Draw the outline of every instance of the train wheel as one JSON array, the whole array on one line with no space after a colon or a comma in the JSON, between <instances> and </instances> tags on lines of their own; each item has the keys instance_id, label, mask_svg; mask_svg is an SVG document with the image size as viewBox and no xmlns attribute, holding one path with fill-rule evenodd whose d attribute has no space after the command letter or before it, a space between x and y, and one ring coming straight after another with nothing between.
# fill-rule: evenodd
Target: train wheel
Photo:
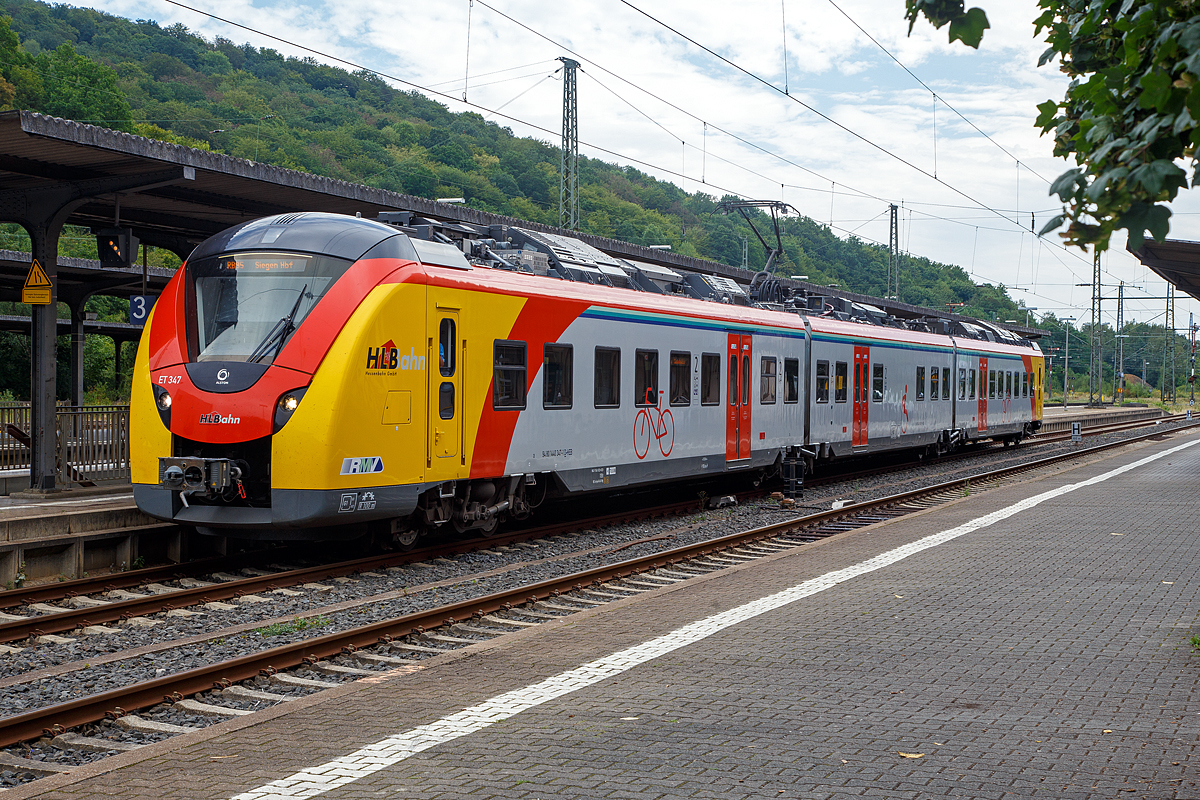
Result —
<instances>
[{"instance_id":1,"label":"train wheel","mask_svg":"<svg viewBox=\"0 0 1200 800\"><path fill-rule=\"evenodd\" d=\"M419 531L413 530L405 530L393 534L392 541L396 548L402 551L408 551L414 549L418 540L420 535Z\"/></svg>"}]
</instances>

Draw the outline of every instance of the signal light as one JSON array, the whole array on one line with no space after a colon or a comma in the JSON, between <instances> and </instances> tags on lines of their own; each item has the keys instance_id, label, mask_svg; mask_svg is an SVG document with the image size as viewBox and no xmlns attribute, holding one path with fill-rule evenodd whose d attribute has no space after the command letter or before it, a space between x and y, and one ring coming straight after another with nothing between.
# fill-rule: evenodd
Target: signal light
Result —
<instances>
[{"instance_id":1,"label":"signal light","mask_svg":"<svg viewBox=\"0 0 1200 800\"><path fill-rule=\"evenodd\" d=\"M129 267L134 264L140 242L138 238L133 235L132 229L122 228L102 229L96 232L99 259L102 266L111 267Z\"/></svg>"}]
</instances>

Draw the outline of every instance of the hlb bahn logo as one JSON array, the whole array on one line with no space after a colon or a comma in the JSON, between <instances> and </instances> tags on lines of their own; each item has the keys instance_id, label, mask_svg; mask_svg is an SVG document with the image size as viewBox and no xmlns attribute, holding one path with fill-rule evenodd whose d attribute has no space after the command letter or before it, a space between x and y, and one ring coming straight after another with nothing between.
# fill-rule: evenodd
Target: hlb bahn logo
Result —
<instances>
[{"instance_id":1,"label":"hlb bahn logo","mask_svg":"<svg viewBox=\"0 0 1200 800\"><path fill-rule=\"evenodd\" d=\"M217 412L200 414L199 421L200 424L240 424L240 418L231 415L227 416L223 416Z\"/></svg>"},{"instance_id":2,"label":"hlb bahn logo","mask_svg":"<svg viewBox=\"0 0 1200 800\"><path fill-rule=\"evenodd\" d=\"M368 347L367 352L366 370L371 371L394 371L425 370L425 356L415 354L415 348L410 348L410 353L402 356L392 340L388 341L380 347Z\"/></svg>"}]
</instances>

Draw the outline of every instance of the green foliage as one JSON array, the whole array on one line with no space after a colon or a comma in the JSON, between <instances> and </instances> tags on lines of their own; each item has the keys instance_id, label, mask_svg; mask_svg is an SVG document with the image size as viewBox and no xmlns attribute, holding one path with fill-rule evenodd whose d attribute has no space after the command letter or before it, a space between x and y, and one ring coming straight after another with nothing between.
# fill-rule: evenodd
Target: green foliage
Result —
<instances>
[{"instance_id":1,"label":"green foliage","mask_svg":"<svg viewBox=\"0 0 1200 800\"><path fill-rule=\"evenodd\" d=\"M1046 31L1049 44L1038 65L1059 57L1060 69L1073 79L1062 102L1050 100L1038 106L1037 126L1054 137L1054 155L1073 158L1079 166L1061 174L1050 190L1064 203L1063 211L1042 229L1043 234L1069 223L1060 236L1070 244L1106 249L1114 231L1127 228L1131 249L1141 247L1147 232L1160 242L1169 232L1170 209L1166 206L1188 182L1187 172L1174 163L1178 159L1190 159L1195 178L1195 151L1200 138L1200 18L1190 4L1171 0L1127 0L1123 3L1088 0L1038 0L1043 12L1034 23L1038 32Z\"/></svg>"},{"instance_id":2,"label":"green foliage","mask_svg":"<svg viewBox=\"0 0 1200 800\"><path fill-rule=\"evenodd\" d=\"M949 23L949 42L961 41L972 48L978 48L985 31L990 25L983 9L975 7L966 10L963 0L905 0L906 4L905 18L909 21L909 34L920 16L924 15L933 26L939 29Z\"/></svg>"}]
</instances>

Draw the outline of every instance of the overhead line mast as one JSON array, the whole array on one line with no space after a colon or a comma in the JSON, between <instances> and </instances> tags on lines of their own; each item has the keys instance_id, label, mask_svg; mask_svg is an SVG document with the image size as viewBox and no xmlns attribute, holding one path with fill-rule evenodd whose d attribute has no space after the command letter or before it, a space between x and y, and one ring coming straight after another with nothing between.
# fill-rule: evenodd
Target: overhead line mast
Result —
<instances>
[{"instance_id":1,"label":"overhead line mast","mask_svg":"<svg viewBox=\"0 0 1200 800\"><path fill-rule=\"evenodd\" d=\"M578 61L565 57L558 57L563 64L563 103L562 144L560 164L559 221L560 227L577 231L579 223L577 185L579 139L578 134L578 110L577 77L576 71L580 65Z\"/></svg>"}]
</instances>

